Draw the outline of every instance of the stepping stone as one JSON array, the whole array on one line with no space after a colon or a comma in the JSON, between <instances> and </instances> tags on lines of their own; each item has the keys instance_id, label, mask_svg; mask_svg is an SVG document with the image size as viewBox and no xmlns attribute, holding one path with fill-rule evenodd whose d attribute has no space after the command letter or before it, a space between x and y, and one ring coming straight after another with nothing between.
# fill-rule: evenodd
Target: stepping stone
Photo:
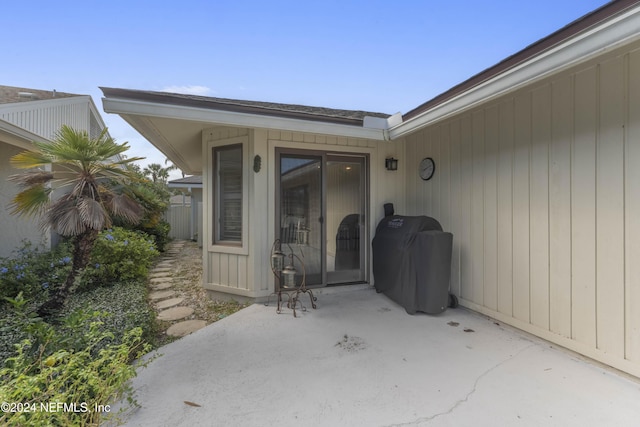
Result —
<instances>
[{"instance_id":1,"label":"stepping stone","mask_svg":"<svg viewBox=\"0 0 640 427\"><path fill-rule=\"evenodd\" d=\"M173 321L183 319L194 313L194 309L190 307L179 306L171 308L161 311L157 316L158 320L167 321Z\"/></svg>"},{"instance_id":2,"label":"stepping stone","mask_svg":"<svg viewBox=\"0 0 640 427\"><path fill-rule=\"evenodd\" d=\"M165 267L172 267L174 263L173 261L161 261L155 266L160 268Z\"/></svg>"},{"instance_id":3,"label":"stepping stone","mask_svg":"<svg viewBox=\"0 0 640 427\"><path fill-rule=\"evenodd\" d=\"M156 291L169 289L170 288L174 285L173 284L172 282L167 282L158 284L152 286L152 289Z\"/></svg>"},{"instance_id":4,"label":"stepping stone","mask_svg":"<svg viewBox=\"0 0 640 427\"><path fill-rule=\"evenodd\" d=\"M203 320L187 320L175 324L170 327L166 330L167 335L177 337L182 337L191 333L206 326L206 322Z\"/></svg>"},{"instance_id":5,"label":"stepping stone","mask_svg":"<svg viewBox=\"0 0 640 427\"><path fill-rule=\"evenodd\" d=\"M172 272L173 270L173 269L167 266L168 267L155 267L150 270L151 275L152 274L159 273L163 273Z\"/></svg>"},{"instance_id":6,"label":"stepping stone","mask_svg":"<svg viewBox=\"0 0 640 427\"><path fill-rule=\"evenodd\" d=\"M157 277L155 278L151 278L149 281L152 285L164 283L171 283L173 280L173 278L169 277Z\"/></svg>"},{"instance_id":7,"label":"stepping stone","mask_svg":"<svg viewBox=\"0 0 640 427\"><path fill-rule=\"evenodd\" d=\"M184 299L185 298L177 297L176 298L166 299L168 300L163 300L157 303L156 306L158 309L163 310L177 305L181 303Z\"/></svg>"},{"instance_id":8,"label":"stepping stone","mask_svg":"<svg viewBox=\"0 0 640 427\"><path fill-rule=\"evenodd\" d=\"M153 292L149 294L149 298L153 300L159 300L164 299L175 296L175 292L171 290L161 290L163 291L159 291Z\"/></svg>"},{"instance_id":9,"label":"stepping stone","mask_svg":"<svg viewBox=\"0 0 640 427\"><path fill-rule=\"evenodd\" d=\"M172 272L168 271L166 272L164 272L152 273L148 275L149 279L164 278L171 278L172 276Z\"/></svg>"}]
</instances>

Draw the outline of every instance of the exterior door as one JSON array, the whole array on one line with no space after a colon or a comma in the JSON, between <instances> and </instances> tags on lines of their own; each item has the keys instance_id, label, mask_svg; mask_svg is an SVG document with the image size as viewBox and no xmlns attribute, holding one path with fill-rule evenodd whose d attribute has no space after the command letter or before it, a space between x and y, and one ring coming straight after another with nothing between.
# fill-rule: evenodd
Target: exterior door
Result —
<instances>
[{"instance_id":1,"label":"exterior door","mask_svg":"<svg viewBox=\"0 0 640 427\"><path fill-rule=\"evenodd\" d=\"M368 244L367 228L365 224L365 214L367 203L366 158L362 156L351 156L299 150L277 150L277 171L278 181L276 209L276 235L280 240L284 254L295 253L294 266L298 272L297 281L301 283L303 269L306 276L306 285L313 287L366 281L366 260ZM289 256L285 262L290 262Z\"/></svg>"}]
</instances>

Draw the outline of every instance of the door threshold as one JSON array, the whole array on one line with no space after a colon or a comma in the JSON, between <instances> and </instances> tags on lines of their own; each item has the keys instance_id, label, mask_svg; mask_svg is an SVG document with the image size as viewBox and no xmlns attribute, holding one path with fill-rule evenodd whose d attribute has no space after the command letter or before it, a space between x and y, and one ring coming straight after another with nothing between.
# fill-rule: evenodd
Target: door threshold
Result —
<instances>
[{"instance_id":1,"label":"door threshold","mask_svg":"<svg viewBox=\"0 0 640 427\"><path fill-rule=\"evenodd\" d=\"M363 290L373 288L373 286L368 283L359 283L355 284L342 284L316 288L311 288L315 296L316 295L325 295L358 290Z\"/></svg>"}]
</instances>

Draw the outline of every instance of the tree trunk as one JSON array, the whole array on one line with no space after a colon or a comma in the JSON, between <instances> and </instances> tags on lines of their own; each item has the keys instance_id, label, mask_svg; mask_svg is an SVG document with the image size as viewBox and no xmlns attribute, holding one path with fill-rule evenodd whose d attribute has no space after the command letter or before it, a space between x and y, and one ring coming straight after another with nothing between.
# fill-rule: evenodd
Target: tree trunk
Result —
<instances>
[{"instance_id":1,"label":"tree trunk","mask_svg":"<svg viewBox=\"0 0 640 427\"><path fill-rule=\"evenodd\" d=\"M63 285L51 294L49 298L38 310L38 314L42 317L47 317L61 309L64 305L77 276L89 263L92 249L97 238L99 231L90 229L75 238L73 245L73 258L72 267Z\"/></svg>"}]
</instances>

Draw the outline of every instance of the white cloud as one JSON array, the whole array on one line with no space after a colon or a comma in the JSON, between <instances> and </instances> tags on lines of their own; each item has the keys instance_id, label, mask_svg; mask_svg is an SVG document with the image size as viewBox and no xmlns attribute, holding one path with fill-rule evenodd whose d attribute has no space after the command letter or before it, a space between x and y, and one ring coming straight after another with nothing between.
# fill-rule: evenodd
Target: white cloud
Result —
<instances>
[{"instance_id":1,"label":"white cloud","mask_svg":"<svg viewBox=\"0 0 640 427\"><path fill-rule=\"evenodd\" d=\"M191 85L179 86L176 85L164 87L161 91L165 92L169 92L176 93L197 95L206 96L215 93L213 90L205 86Z\"/></svg>"}]
</instances>

